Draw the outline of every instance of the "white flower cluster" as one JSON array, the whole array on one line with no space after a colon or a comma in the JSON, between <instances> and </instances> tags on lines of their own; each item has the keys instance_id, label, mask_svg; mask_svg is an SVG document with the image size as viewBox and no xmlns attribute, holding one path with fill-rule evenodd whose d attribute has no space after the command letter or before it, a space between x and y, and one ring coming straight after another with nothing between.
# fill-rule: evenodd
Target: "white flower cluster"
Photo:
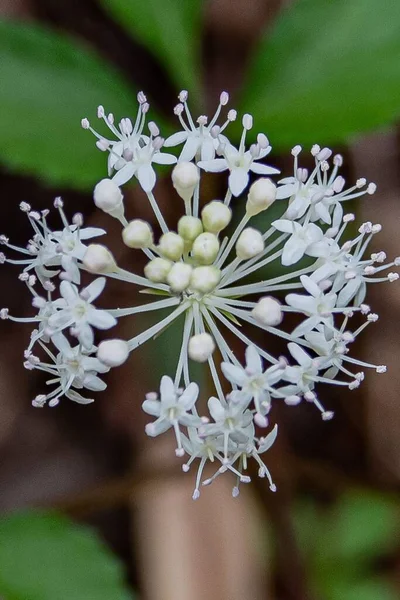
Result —
<instances>
[{"instance_id":1,"label":"white flower cluster","mask_svg":"<svg viewBox=\"0 0 400 600\"><path fill-rule=\"evenodd\" d=\"M84 242L106 232L93 228L83 228L82 215L74 215L71 225L66 219L61 198L54 201L64 228L52 232L46 221L48 211L34 212L27 203L21 203L34 232L25 249L11 244L3 234L0 241L9 251L22 253L23 259L11 259L0 253L0 261L22 265L21 280L27 285L36 313L32 318L14 318L5 307L0 312L1 319L36 323L23 361L26 368L49 372L52 390L33 399L34 406L55 406L63 395L79 403L92 402L77 390L103 390L106 385L98 375L124 363L132 351L164 331L177 317L183 316L182 342L175 373L162 376L160 391L147 394L142 410L156 418L145 427L148 436L156 436L172 428L176 438L176 456L188 458L182 467L186 473L198 458L194 500L200 496L200 489L226 471L236 476L233 497L239 494L239 484L251 481L246 473L249 457L258 462L258 476L268 478L271 491L276 489L261 455L271 447L277 435L277 425L263 437L262 430L268 427L272 403L281 401L293 406L304 400L317 406L324 420L332 419L333 412L324 409L316 389L323 383L355 389L363 381L365 367L382 374L386 369L349 356L352 343L367 325L379 319L365 302L367 284L398 280L398 273L387 270L400 264L399 257L387 264L384 251L367 254L368 245L381 226L367 222L354 230L354 214L344 212L343 203L374 191L376 186L361 179L346 190L344 178L338 174L342 157L316 145L311 148L313 171L299 166L300 145L293 148L294 175L274 182L269 177L280 172L263 161L272 149L266 136L260 132L247 150L245 141L254 125L251 115L243 115L243 134L238 149L226 138L225 129L238 115L231 109L221 126L217 119L230 98L223 91L217 111L210 121L203 115L194 120L187 105L188 92L182 91L175 111L182 129L164 141L155 122L145 123L149 106L143 92L138 95L139 108L135 123L124 117L116 127L113 115L98 107L98 117L105 122L115 139L110 140L97 133L86 118L81 123L97 137L96 146L108 155L108 176L94 187L94 204L122 224L122 243L145 254L147 261L142 275L119 268L107 246ZM104 289L106 277L119 279L159 297L154 302L100 311L93 303ZM184 213L173 230L169 228L152 193L157 179L153 164L172 164L172 186L183 201ZM124 316L169 309L168 315L129 340L109 339L95 346L93 328L109 330ZM126 220L122 185L135 176L153 208L160 234L144 219ZM201 178L203 172L229 172L226 195L205 204L201 199ZM287 341L287 356L276 357L252 340L242 323ZM191 381L191 361L208 363L215 390L206 407L197 384ZM282 202L282 216L264 231L258 229L256 217L277 201ZM233 352L230 338L237 337L245 346L245 367ZM86 287L79 288L82 270L99 276ZM246 193L243 218L233 219L233 211L243 204L235 198ZM212 476L202 479L206 463L216 463ZM183 144L179 158L162 150ZM280 265L280 274L268 275L268 264ZM293 331L282 321L296 320ZM259 176L249 185L251 173ZM239 224L228 230L231 220ZM38 282L45 292L36 291Z\"/></svg>"}]
</instances>

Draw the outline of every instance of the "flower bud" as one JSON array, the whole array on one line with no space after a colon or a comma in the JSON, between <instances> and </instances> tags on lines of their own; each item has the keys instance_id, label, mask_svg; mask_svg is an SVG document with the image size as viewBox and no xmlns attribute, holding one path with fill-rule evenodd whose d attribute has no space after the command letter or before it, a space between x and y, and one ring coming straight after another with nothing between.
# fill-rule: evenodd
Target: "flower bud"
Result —
<instances>
[{"instance_id":1,"label":"flower bud","mask_svg":"<svg viewBox=\"0 0 400 600\"><path fill-rule=\"evenodd\" d=\"M264 241L261 234L258 230L249 227L242 231L236 244L236 253L238 258L242 260L253 258L262 252L264 248Z\"/></svg>"},{"instance_id":2,"label":"flower bud","mask_svg":"<svg viewBox=\"0 0 400 600\"><path fill-rule=\"evenodd\" d=\"M246 211L249 216L254 216L266 209L275 201L277 192L275 184L268 178L260 178L253 183L250 188L246 205Z\"/></svg>"},{"instance_id":3,"label":"flower bud","mask_svg":"<svg viewBox=\"0 0 400 600\"><path fill-rule=\"evenodd\" d=\"M215 350L215 343L212 337L209 333L201 333L194 336L190 338L188 346L188 353L190 358L194 361L202 363L206 362Z\"/></svg>"},{"instance_id":4,"label":"flower bud","mask_svg":"<svg viewBox=\"0 0 400 600\"><path fill-rule=\"evenodd\" d=\"M203 232L203 225L200 219L192 216L182 216L178 222L178 233L185 241L192 242Z\"/></svg>"},{"instance_id":5,"label":"flower bud","mask_svg":"<svg viewBox=\"0 0 400 600\"><path fill-rule=\"evenodd\" d=\"M201 266L193 269L190 281L190 287L195 291L205 294L213 291L218 284L221 278L221 271L217 267L211 266Z\"/></svg>"},{"instance_id":6,"label":"flower bud","mask_svg":"<svg viewBox=\"0 0 400 600\"><path fill-rule=\"evenodd\" d=\"M186 202L190 200L193 194L194 190L200 179L199 170L193 162L179 162L174 168L171 175L173 184L180 197Z\"/></svg>"},{"instance_id":7,"label":"flower bud","mask_svg":"<svg viewBox=\"0 0 400 600\"><path fill-rule=\"evenodd\" d=\"M230 208L222 202L214 200L204 207L201 214L204 227L206 231L217 234L228 225L232 217L232 212Z\"/></svg>"},{"instance_id":8,"label":"flower bud","mask_svg":"<svg viewBox=\"0 0 400 600\"><path fill-rule=\"evenodd\" d=\"M100 181L95 187L93 192L94 202L96 206L112 216L118 216L123 215L124 211L123 202L123 195L119 187L115 184L113 180L105 178Z\"/></svg>"},{"instance_id":9,"label":"flower bud","mask_svg":"<svg viewBox=\"0 0 400 600\"><path fill-rule=\"evenodd\" d=\"M163 258L157 257L149 262L144 268L144 272L145 276L151 281L155 283L166 283L167 276L172 267L172 262Z\"/></svg>"},{"instance_id":10,"label":"flower bud","mask_svg":"<svg viewBox=\"0 0 400 600\"><path fill-rule=\"evenodd\" d=\"M98 244L90 244L87 249L82 260L83 265L89 272L96 273L104 273L116 271L116 264L113 256L109 250L104 245Z\"/></svg>"},{"instance_id":11,"label":"flower bud","mask_svg":"<svg viewBox=\"0 0 400 600\"><path fill-rule=\"evenodd\" d=\"M127 342L121 339L111 339L103 341L99 344L97 352L97 358L104 364L109 367L116 367L122 365L127 359L129 355L129 346Z\"/></svg>"},{"instance_id":12,"label":"flower bud","mask_svg":"<svg viewBox=\"0 0 400 600\"><path fill-rule=\"evenodd\" d=\"M271 297L262 297L258 302L251 312L256 321L263 325L270 326L277 326L282 322L283 316L281 308L281 304L275 299Z\"/></svg>"},{"instance_id":13,"label":"flower bud","mask_svg":"<svg viewBox=\"0 0 400 600\"><path fill-rule=\"evenodd\" d=\"M172 291L176 293L180 293L186 289L189 285L192 272L192 266L188 264L182 262L178 262L173 265L169 272L167 276L167 282L170 286Z\"/></svg>"},{"instance_id":14,"label":"flower bud","mask_svg":"<svg viewBox=\"0 0 400 600\"><path fill-rule=\"evenodd\" d=\"M180 259L183 253L184 249L184 241L181 236L174 232L167 232L161 236L158 248L160 252L164 257L173 261L176 261Z\"/></svg>"},{"instance_id":15,"label":"flower bud","mask_svg":"<svg viewBox=\"0 0 400 600\"><path fill-rule=\"evenodd\" d=\"M137 249L150 247L153 243L153 234L152 229L148 223L140 219L134 219L123 229L122 233L122 237L124 242L128 247Z\"/></svg>"},{"instance_id":16,"label":"flower bud","mask_svg":"<svg viewBox=\"0 0 400 600\"><path fill-rule=\"evenodd\" d=\"M192 250L192 254L195 260L201 264L212 264L216 257L219 251L220 245L217 237L212 233L201 233L195 240L193 244Z\"/></svg>"}]
</instances>

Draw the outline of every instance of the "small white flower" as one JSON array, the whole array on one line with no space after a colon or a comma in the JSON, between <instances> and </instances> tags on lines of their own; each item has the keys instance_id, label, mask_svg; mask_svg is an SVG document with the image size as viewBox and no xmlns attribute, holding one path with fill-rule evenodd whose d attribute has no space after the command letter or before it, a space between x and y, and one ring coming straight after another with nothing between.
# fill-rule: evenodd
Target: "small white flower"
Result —
<instances>
[{"instance_id":1,"label":"small white flower","mask_svg":"<svg viewBox=\"0 0 400 600\"><path fill-rule=\"evenodd\" d=\"M66 281L62 281L60 285L60 291L62 298L57 306L60 309L49 318L49 325L55 330L61 330L72 326L74 334L85 348L89 349L93 346L94 336L92 326L104 330L113 327L117 321L109 312L95 308L92 303L102 292L106 282L105 278L98 278L80 292L76 286Z\"/></svg>"},{"instance_id":2,"label":"small white flower","mask_svg":"<svg viewBox=\"0 0 400 600\"><path fill-rule=\"evenodd\" d=\"M295 337L299 337L310 331L321 323L332 326L333 322L332 310L336 307L337 295L333 293L324 294L320 287L308 276L302 275L301 281L305 289L309 295L295 294L294 293L286 295L286 301L287 305L308 316L291 334Z\"/></svg>"},{"instance_id":3,"label":"small white flower","mask_svg":"<svg viewBox=\"0 0 400 600\"><path fill-rule=\"evenodd\" d=\"M306 254L314 257L313 248L314 244L322 240L324 233L317 225L310 223L302 225L294 221L283 219L273 221L272 225L279 231L290 234L290 238L286 242L283 249L282 262L283 266L289 266L298 262Z\"/></svg>"},{"instance_id":4,"label":"small white flower","mask_svg":"<svg viewBox=\"0 0 400 600\"><path fill-rule=\"evenodd\" d=\"M248 184L249 180L249 171L259 175L271 175L279 173L278 169L256 162L266 157L271 150L271 146L262 144L256 144L246 151L245 148L245 140L247 129L244 129L240 145L238 149L228 142L223 145L222 150L223 158L218 158L210 160L203 160L198 163L198 166L206 171L213 172L221 172L228 169L230 173L228 181L229 188L232 194L237 197L244 191Z\"/></svg>"}]
</instances>

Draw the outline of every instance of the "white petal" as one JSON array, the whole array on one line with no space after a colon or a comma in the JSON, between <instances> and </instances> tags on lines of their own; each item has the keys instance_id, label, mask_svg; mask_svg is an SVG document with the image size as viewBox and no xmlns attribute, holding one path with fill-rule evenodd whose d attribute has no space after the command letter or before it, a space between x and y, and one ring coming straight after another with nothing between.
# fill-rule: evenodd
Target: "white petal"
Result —
<instances>
[{"instance_id":1,"label":"white petal","mask_svg":"<svg viewBox=\"0 0 400 600\"><path fill-rule=\"evenodd\" d=\"M125 165L118 171L116 173L112 178L115 184L120 187L132 178L136 171L136 167L131 161Z\"/></svg>"},{"instance_id":2,"label":"white petal","mask_svg":"<svg viewBox=\"0 0 400 600\"><path fill-rule=\"evenodd\" d=\"M331 218L330 213L328 207L322 202L320 202L316 204L315 208L315 212L319 218L320 219L325 223L330 225L331 223Z\"/></svg>"},{"instance_id":3,"label":"white petal","mask_svg":"<svg viewBox=\"0 0 400 600\"><path fill-rule=\"evenodd\" d=\"M78 337L79 342L88 350L92 348L94 340L94 334L92 328L86 323L84 323L80 328L79 332Z\"/></svg>"},{"instance_id":4,"label":"white petal","mask_svg":"<svg viewBox=\"0 0 400 600\"><path fill-rule=\"evenodd\" d=\"M53 335L52 334L51 339L56 348L65 355L67 355L71 354L71 347L69 342L67 338L61 333L57 333Z\"/></svg>"},{"instance_id":5,"label":"white petal","mask_svg":"<svg viewBox=\"0 0 400 600\"><path fill-rule=\"evenodd\" d=\"M289 220L285 219L280 219L273 222L272 221L272 226L279 231L286 233L290 233L290 234L294 232L293 222Z\"/></svg>"},{"instance_id":6,"label":"white petal","mask_svg":"<svg viewBox=\"0 0 400 600\"><path fill-rule=\"evenodd\" d=\"M348 304L355 295L359 288L361 284L361 279L357 277L350 280L339 293L337 302L339 307L344 307L348 305Z\"/></svg>"},{"instance_id":7,"label":"white petal","mask_svg":"<svg viewBox=\"0 0 400 600\"><path fill-rule=\"evenodd\" d=\"M161 402L163 403L165 402L168 404L175 401L176 397L176 392L174 384L171 378L167 376L163 376L161 380L160 387Z\"/></svg>"},{"instance_id":8,"label":"white petal","mask_svg":"<svg viewBox=\"0 0 400 600\"><path fill-rule=\"evenodd\" d=\"M77 403L82 404L89 404L94 402L94 399L88 399L82 396L77 392L74 390L70 389L65 395L71 400Z\"/></svg>"},{"instance_id":9,"label":"white petal","mask_svg":"<svg viewBox=\"0 0 400 600\"><path fill-rule=\"evenodd\" d=\"M85 227L87 228L80 229L79 232L79 239L84 240L103 235L107 232L106 231L100 228L92 227Z\"/></svg>"},{"instance_id":10,"label":"white petal","mask_svg":"<svg viewBox=\"0 0 400 600\"><path fill-rule=\"evenodd\" d=\"M186 140L188 136L188 132L184 131L180 131L175 133L170 136L165 140L164 145L166 147L173 147L182 143Z\"/></svg>"},{"instance_id":11,"label":"white petal","mask_svg":"<svg viewBox=\"0 0 400 600\"><path fill-rule=\"evenodd\" d=\"M304 275L300 277L301 282L306 291L311 295L315 297L317 297L321 296L321 290L317 284L309 277L305 275Z\"/></svg>"},{"instance_id":12,"label":"white petal","mask_svg":"<svg viewBox=\"0 0 400 600\"><path fill-rule=\"evenodd\" d=\"M284 199L288 198L296 193L297 186L292 184L293 183L288 183L290 184L281 185L277 187L276 199Z\"/></svg>"},{"instance_id":13,"label":"white petal","mask_svg":"<svg viewBox=\"0 0 400 600\"><path fill-rule=\"evenodd\" d=\"M88 375L84 377L83 383L84 387L92 391L102 391L106 389L107 385L107 384L98 377L94 375Z\"/></svg>"},{"instance_id":14,"label":"white petal","mask_svg":"<svg viewBox=\"0 0 400 600\"><path fill-rule=\"evenodd\" d=\"M221 369L226 379L231 382L242 387L247 382L247 377L243 368L224 361L221 365Z\"/></svg>"},{"instance_id":15,"label":"white petal","mask_svg":"<svg viewBox=\"0 0 400 600\"><path fill-rule=\"evenodd\" d=\"M279 174L280 170L269 166L267 165L255 162L251 162L250 169L253 173L261 175L270 175Z\"/></svg>"},{"instance_id":16,"label":"white petal","mask_svg":"<svg viewBox=\"0 0 400 600\"><path fill-rule=\"evenodd\" d=\"M85 292L85 297L89 303L95 299L101 294L104 289L106 282L106 277L99 277L88 285L84 290Z\"/></svg>"},{"instance_id":17,"label":"white petal","mask_svg":"<svg viewBox=\"0 0 400 600\"><path fill-rule=\"evenodd\" d=\"M262 453L266 451L272 446L276 439L278 431L278 427L276 423L273 429L268 435L264 437L258 451L260 453Z\"/></svg>"},{"instance_id":18,"label":"white petal","mask_svg":"<svg viewBox=\"0 0 400 600\"><path fill-rule=\"evenodd\" d=\"M215 158L215 159L207 161L200 161L197 163L199 167L208 172L221 172L229 168L226 160L222 158Z\"/></svg>"},{"instance_id":19,"label":"white petal","mask_svg":"<svg viewBox=\"0 0 400 600\"><path fill-rule=\"evenodd\" d=\"M303 322L292 331L292 336L296 338L303 336L307 333L311 332L318 323L320 322L321 318L318 316L311 316L303 321Z\"/></svg>"},{"instance_id":20,"label":"white petal","mask_svg":"<svg viewBox=\"0 0 400 600\"><path fill-rule=\"evenodd\" d=\"M234 168L231 172L229 176L228 182L230 190L235 197L239 196L244 190L248 184L249 180L249 175L247 170L243 168Z\"/></svg>"},{"instance_id":21,"label":"white petal","mask_svg":"<svg viewBox=\"0 0 400 600\"><path fill-rule=\"evenodd\" d=\"M78 291L76 287L69 282L64 280L60 283L60 292L62 296L66 301L69 305L73 305L76 303L78 296Z\"/></svg>"},{"instance_id":22,"label":"white petal","mask_svg":"<svg viewBox=\"0 0 400 600\"><path fill-rule=\"evenodd\" d=\"M305 367L309 366L311 362L311 358L303 348L296 343L290 342L288 345L288 349L290 353L299 365Z\"/></svg>"},{"instance_id":23,"label":"white petal","mask_svg":"<svg viewBox=\"0 0 400 600\"><path fill-rule=\"evenodd\" d=\"M215 422L217 422L224 419L225 413L225 411L220 401L215 397L211 397L208 401L208 408L211 415Z\"/></svg>"},{"instance_id":24,"label":"white petal","mask_svg":"<svg viewBox=\"0 0 400 600\"><path fill-rule=\"evenodd\" d=\"M87 321L93 326L99 329L104 330L108 329L116 325L117 321L115 317L113 317L110 313L105 310L96 309L92 307L87 311Z\"/></svg>"},{"instance_id":25,"label":"white petal","mask_svg":"<svg viewBox=\"0 0 400 600\"><path fill-rule=\"evenodd\" d=\"M201 159L202 161L206 161L213 160L215 156L214 140L210 137L207 137L203 139L201 146Z\"/></svg>"},{"instance_id":26,"label":"white petal","mask_svg":"<svg viewBox=\"0 0 400 600\"><path fill-rule=\"evenodd\" d=\"M316 306L315 299L309 296L297 294L292 293L287 295L285 299L288 306L292 307L306 314L313 314L316 310Z\"/></svg>"},{"instance_id":27,"label":"white petal","mask_svg":"<svg viewBox=\"0 0 400 600\"><path fill-rule=\"evenodd\" d=\"M189 134L184 146L179 157L179 162L190 162L195 156L199 148L200 142L198 135Z\"/></svg>"},{"instance_id":28,"label":"white petal","mask_svg":"<svg viewBox=\"0 0 400 600\"><path fill-rule=\"evenodd\" d=\"M292 235L289 239L284 246L283 252L282 256L281 261L284 266L289 266L298 262L303 256L305 252L306 247L306 243L296 235Z\"/></svg>"},{"instance_id":29,"label":"white petal","mask_svg":"<svg viewBox=\"0 0 400 600\"><path fill-rule=\"evenodd\" d=\"M186 411L191 410L195 403L198 397L199 392L199 388L197 384L192 382L184 391L179 398L179 404L183 406Z\"/></svg>"},{"instance_id":30,"label":"white petal","mask_svg":"<svg viewBox=\"0 0 400 600\"><path fill-rule=\"evenodd\" d=\"M245 356L246 358L246 367L250 369L254 374L261 374L263 370L262 361L260 356L255 346L251 345L246 348Z\"/></svg>"},{"instance_id":31,"label":"white petal","mask_svg":"<svg viewBox=\"0 0 400 600\"><path fill-rule=\"evenodd\" d=\"M142 409L149 415L159 417L160 415L160 402L157 400L145 400L142 405Z\"/></svg>"},{"instance_id":32,"label":"white petal","mask_svg":"<svg viewBox=\"0 0 400 600\"><path fill-rule=\"evenodd\" d=\"M306 235L308 239L308 243L310 244L314 242L316 242L322 239L323 237L323 233L321 229L319 227L312 223L311 223L304 227L304 228L306 232Z\"/></svg>"},{"instance_id":33,"label":"white petal","mask_svg":"<svg viewBox=\"0 0 400 600\"><path fill-rule=\"evenodd\" d=\"M145 192L151 192L155 186L156 180L156 176L155 172L153 168L150 164L140 165L136 174L136 175L142 188Z\"/></svg>"},{"instance_id":34,"label":"white petal","mask_svg":"<svg viewBox=\"0 0 400 600\"><path fill-rule=\"evenodd\" d=\"M175 164L177 161L177 157L171 154L167 153L164 153L158 152L154 154L151 161L157 164L162 164L166 165Z\"/></svg>"}]
</instances>

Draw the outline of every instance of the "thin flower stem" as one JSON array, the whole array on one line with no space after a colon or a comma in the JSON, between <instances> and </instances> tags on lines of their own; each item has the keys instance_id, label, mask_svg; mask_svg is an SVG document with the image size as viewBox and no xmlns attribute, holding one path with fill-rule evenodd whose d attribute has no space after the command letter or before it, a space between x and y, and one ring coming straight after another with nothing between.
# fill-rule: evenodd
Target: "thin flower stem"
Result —
<instances>
[{"instance_id":1,"label":"thin flower stem","mask_svg":"<svg viewBox=\"0 0 400 600\"><path fill-rule=\"evenodd\" d=\"M169 231L168 227L161 212L159 208L156 200L152 192L147 192L147 196L150 202L151 206L160 226L163 233L165 233Z\"/></svg>"},{"instance_id":2,"label":"thin flower stem","mask_svg":"<svg viewBox=\"0 0 400 600\"><path fill-rule=\"evenodd\" d=\"M134 350L152 337L161 331L167 326L171 323L181 314L188 308L189 304L188 302L183 302L180 306L171 313L165 318L156 324L140 334L127 341L130 351Z\"/></svg>"},{"instance_id":3,"label":"thin flower stem","mask_svg":"<svg viewBox=\"0 0 400 600\"><path fill-rule=\"evenodd\" d=\"M185 316L185 321L183 330L182 343L178 362L176 371L175 380L175 387L179 387L185 360L185 355L187 358L188 350L188 344L194 320L193 309L188 309Z\"/></svg>"},{"instance_id":4,"label":"thin flower stem","mask_svg":"<svg viewBox=\"0 0 400 600\"><path fill-rule=\"evenodd\" d=\"M232 236L227 246L216 264L219 269L224 263L233 247L241 232L248 222L250 218L247 214L245 214Z\"/></svg>"},{"instance_id":5,"label":"thin flower stem","mask_svg":"<svg viewBox=\"0 0 400 600\"><path fill-rule=\"evenodd\" d=\"M162 300L148 303L143 305L126 308L118 309L106 309L112 316L117 317L121 317L130 315L138 313L142 313L155 310L167 308L176 305L180 304L180 299L176 297L173 297Z\"/></svg>"}]
</instances>

